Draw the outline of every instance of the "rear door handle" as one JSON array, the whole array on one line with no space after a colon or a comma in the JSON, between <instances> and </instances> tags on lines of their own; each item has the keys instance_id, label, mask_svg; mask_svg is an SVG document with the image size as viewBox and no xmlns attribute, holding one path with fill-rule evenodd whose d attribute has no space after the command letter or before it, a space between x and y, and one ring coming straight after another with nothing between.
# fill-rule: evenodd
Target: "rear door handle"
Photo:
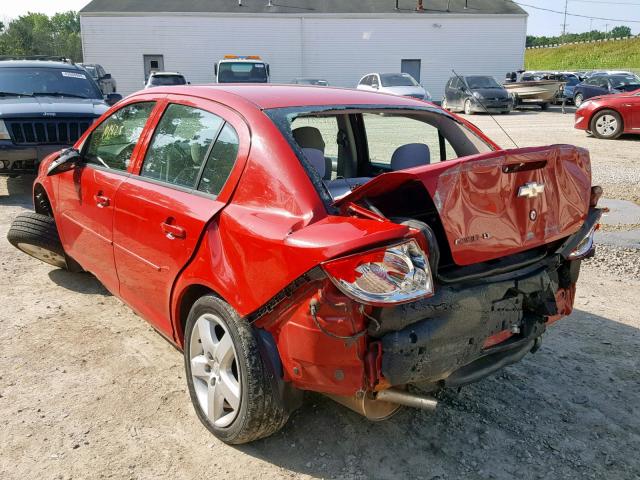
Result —
<instances>
[{"instance_id":1,"label":"rear door handle","mask_svg":"<svg viewBox=\"0 0 640 480\"><path fill-rule=\"evenodd\" d=\"M173 225L166 222L162 222L161 225L161 229L168 239L182 239L186 238L186 232L185 228L177 225Z\"/></svg>"},{"instance_id":2,"label":"rear door handle","mask_svg":"<svg viewBox=\"0 0 640 480\"><path fill-rule=\"evenodd\" d=\"M110 204L110 199L107 197L99 193L99 194L95 195L94 198L96 202L97 207L100 208L104 208L109 206Z\"/></svg>"}]
</instances>

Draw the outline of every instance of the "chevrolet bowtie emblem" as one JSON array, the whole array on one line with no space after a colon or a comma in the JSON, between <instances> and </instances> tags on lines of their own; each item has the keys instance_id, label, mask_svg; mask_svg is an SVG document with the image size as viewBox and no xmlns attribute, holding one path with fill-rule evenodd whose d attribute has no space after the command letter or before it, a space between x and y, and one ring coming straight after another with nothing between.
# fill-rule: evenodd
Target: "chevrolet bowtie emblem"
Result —
<instances>
[{"instance_id":1,"label":"chevrolet bowtie emblem","mask_svg":"<svg viewBox=\"0 0 640 480\"><path fill-rule=\"evenodd\" d=\"M534 198L543 193L544 191L544 184L539 184L535 182L530 182L520 187L518 191L518 197Z\"/></svg>"}]
</instances>

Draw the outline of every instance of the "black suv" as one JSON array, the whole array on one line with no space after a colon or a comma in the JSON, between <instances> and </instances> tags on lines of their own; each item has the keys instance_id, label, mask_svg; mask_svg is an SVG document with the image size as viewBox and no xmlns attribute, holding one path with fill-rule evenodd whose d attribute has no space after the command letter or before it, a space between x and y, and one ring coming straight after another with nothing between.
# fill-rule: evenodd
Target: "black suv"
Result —
<instances>
[{"instance_id":1,"label":"black suv","mask_svg":"<svg viewBox=\"0 0 640 480\"><path fill-rule=\"evenodd\" d=\"M13 176L36 172L39 162L49 154L74 144L89 126L113 104L122 98L119 94L103 95L96 83L82 67L64 61L3 59L0 62L0 176Z\"/></svg>"},{"instance_id":2,"label":"black suv","mask_svg":"<svg viewBox=\"0 0 640 480\"><path fill-rule=\"evenodd\" d=\"M461 111L468 115L480 112L493 112L506 114L510 113L513 107L513 100L507 91L493 77L476 75L477 76L458 76L450 78L445 88L445 95L442 104L443 108L447 109L453 112L457 111Z\"/></svg>"}]
</instances>

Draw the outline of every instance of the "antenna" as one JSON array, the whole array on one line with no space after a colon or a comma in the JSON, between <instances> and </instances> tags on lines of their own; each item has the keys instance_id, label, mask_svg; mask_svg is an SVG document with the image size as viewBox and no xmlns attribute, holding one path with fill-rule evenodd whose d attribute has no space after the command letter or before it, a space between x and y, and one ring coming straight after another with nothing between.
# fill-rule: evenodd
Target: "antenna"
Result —
<instances>
[{"instance_id":1,"label":"antenna","mask_svg":"<svg viewBox=\"0 0 640 480\"><path fill-rule=\"evenodd\" d=\"M484 110L492 119L498 126L502 131L516 147L516 148L520 148L519 146L502 126L496 119L488 110L485 106L480 99L476 98L476 101L481 105ZM453 74L461 81L466 83L462 77L453 69L452 70Z\"/></svg>"}]
</instances>

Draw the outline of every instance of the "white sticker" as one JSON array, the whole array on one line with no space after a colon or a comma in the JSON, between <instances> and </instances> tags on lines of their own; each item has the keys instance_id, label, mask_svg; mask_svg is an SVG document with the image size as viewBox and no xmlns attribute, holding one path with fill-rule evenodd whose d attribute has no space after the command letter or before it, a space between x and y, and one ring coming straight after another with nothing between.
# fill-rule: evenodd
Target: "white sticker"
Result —
<instances>
[{"instance_id":1,"label":"white sticker","mask_svg":"<svg viewBox=\"0 0 640 480\"><path fill-rule=\"evenodd\" d=\"M259 68L264 68L266 67L262 64L255 64L255 67L261 69Z\"/></svg>"},{"instance_id":2,"label":"white sticker","mask_svg":"<svg viewBox=\"0 0 640 480\"><path fill-rule=\"evenodd\" d=\"M79 73L62 71L61 73L63 77L76 78L81 79L85 79L85 81L87 77L83 74Z\"/></svg>"}]
</instances>

